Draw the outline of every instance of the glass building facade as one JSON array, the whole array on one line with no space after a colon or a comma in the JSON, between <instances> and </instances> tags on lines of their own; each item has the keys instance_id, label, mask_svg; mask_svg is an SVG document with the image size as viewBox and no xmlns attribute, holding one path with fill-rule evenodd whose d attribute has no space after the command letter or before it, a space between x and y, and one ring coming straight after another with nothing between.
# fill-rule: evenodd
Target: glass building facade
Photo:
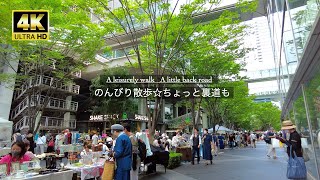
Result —
<instances>
[{"instance_id":1,"label":"glass building facade","mask_svg":"<svg viewBox=\"0 0 320 180\"><path fill-rule=\"evenodd\" d=\"M308 174L315 179L320 179L320 127L320 49L320 22L319 20L320 0L267 0L268 23L271 35L273 49L275 56L275 64L277 69L278 85L279 91L283 92L283 98L281 103L282 111L282 120L291 119L297 125L297 130L302 136L306 140L303 144L304 151L308 153L310 161L306 162L308 170ZM290 74L282 70L284 66L294 66L294 73ZM284 82L289 81L289 85Z\"/></svg>"}]
</instances>

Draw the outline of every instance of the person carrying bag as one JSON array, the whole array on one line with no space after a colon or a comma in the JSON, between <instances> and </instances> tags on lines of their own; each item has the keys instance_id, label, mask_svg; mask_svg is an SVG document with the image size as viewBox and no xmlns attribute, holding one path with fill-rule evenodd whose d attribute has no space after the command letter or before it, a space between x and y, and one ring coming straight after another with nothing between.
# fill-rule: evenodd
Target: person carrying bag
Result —
<instances>
[{"instance_id":1,"label":"person carrying bag","mask_svg":"<svg viewBox=\"0 0 320 180\"><path fill-rule=\"evenodd\" d=\"M287 145L287 153L289 157L287 168L287 178L290 179L306 179L307 175L307 171L304 158L303 159L303 154L301 142L301 138L300 134L295 130L296 126L289 120L285 121L283 121L282 126L282 131L283 129L286 133L289 132L290 134L289 140L287 140L281 137L277 136L276 137L278 140Z\"/></svg>"}]
</instances>

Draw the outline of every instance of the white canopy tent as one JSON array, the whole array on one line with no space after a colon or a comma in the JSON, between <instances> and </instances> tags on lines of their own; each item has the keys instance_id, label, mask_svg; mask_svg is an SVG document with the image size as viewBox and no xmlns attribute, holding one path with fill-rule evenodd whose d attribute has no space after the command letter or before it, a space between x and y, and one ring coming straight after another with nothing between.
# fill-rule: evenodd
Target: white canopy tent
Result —
<instances>
[{"instance_id":1,"label":"white canopy tent","mask_svg":"<svg viewBox=\"0 0 320 180\"><path fill-rule=\"evenodd\" d=\"M233 132L233 130L231 130L223 126L216 125L215 128L215 132L219 134L225 134L231 132ZM212 133L213 132L213 128L209 128L211 129L208 129L209 133Z\"/></svg>"},{"instance_id":2,"label":"white canopy tent","mask_svg":"<svg viewBox=\"0 0 320 180\"><path fill-rule=\"evenodd\" d=\"M11 143L12 130L13 122L8 120L1 117L0 118L0 147L6 146Z\"/></svg>"}]
</instances>

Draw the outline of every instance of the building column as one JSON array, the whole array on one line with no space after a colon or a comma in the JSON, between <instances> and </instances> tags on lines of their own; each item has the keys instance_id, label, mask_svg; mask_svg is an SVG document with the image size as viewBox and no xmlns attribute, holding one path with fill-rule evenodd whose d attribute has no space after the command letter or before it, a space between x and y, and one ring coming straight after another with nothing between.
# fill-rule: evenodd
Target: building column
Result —
<instances>
[{"instance_id":1,"label":"building column","mask_svg":"<svg viewBox=\"0 0 320 180\"><path fill-rule=\"evenodd\" d=\"M64 128L69 128L70 126L71 113L70 112L66 112L64 115ZM72 96L68 96L66 99L66 108L68 109L72 108L71 107Z\"/></svg>"},{"instance_id":2,"label":"building column","mask_svg":"<svg viewBox=\"0 0 320 180\"><path fill-rule=\"evenodd\" d=\"M9 83L0 82L0 117L1 117L6 120L9 120L10 110L13 97L13 90L15 83L15 78L12 78ZM17 56L17 54L13 55L7 55L7 57L5 57L0 54L0 74L15 75L18 68L19 60L14 56ZM10 63L11 67L10 67L3 62L7 61ZM0 45L4 48L8 45ZM9 50L12 47L8 47Z\"/></svg>"},{"instance_id":3,"label":"building column","mask_svg":"<svg viewBox=\"0 0 320 180\"><path fill-rule=\"evenodd\" d=\"M173 117L171 118L177 118L178 116L178 108L177 104L174 104L173 107Z\"/></svg>"},{"instance_id":4,"label":"building column","mask_svg":"<svg viewBox=\"0 0 320 180\"><path fill-rule=\"evenodd\" d=\"M141 115L146 116L147 114L147 110L146 99L144 98L139 98L138 101L138 114ZM142 121L140 122L141 126L141 130L143 130L147 129L147 122L142 122Z\"/></svg>"},{"instance_id":5,"label":"building column","mask_svg":"<svg viewBox=\"0 0 320 180\"><path fill-rule=\"evenodd\" d=\"M208 125L208 119L207 114L203 112L202 115L202 126L205 130L205 128L209 128Z\"/></svg>"}]
</instances>

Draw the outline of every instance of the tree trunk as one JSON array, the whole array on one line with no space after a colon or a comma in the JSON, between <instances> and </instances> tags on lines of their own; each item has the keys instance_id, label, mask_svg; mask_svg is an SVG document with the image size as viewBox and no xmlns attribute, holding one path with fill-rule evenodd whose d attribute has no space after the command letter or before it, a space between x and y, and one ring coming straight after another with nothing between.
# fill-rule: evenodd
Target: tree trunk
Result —
<instances>
[{"instance_id":1,"label":"tree trunk","mask_svg":"<svg viewBox=\"0 0 320 180\"><path fill-rule=\"evenodd\" d=\"M200 124L199 123L200 115L201 109L202 95L200 98L200 102L199 102L197 114L196 121L196 125Z\"/></svg>"},{"instance_id":2,"label":"tree trunk","mask_svg":"<svg viewBox=\"0 0 320 180\"><path fill-rule=\"evenodd\" d=\"M195 98L193 97L191 97L191 117L193 125L194 130L196 127L197 129L196 125L195 118Z\"/></svg>"}]
</instances>

